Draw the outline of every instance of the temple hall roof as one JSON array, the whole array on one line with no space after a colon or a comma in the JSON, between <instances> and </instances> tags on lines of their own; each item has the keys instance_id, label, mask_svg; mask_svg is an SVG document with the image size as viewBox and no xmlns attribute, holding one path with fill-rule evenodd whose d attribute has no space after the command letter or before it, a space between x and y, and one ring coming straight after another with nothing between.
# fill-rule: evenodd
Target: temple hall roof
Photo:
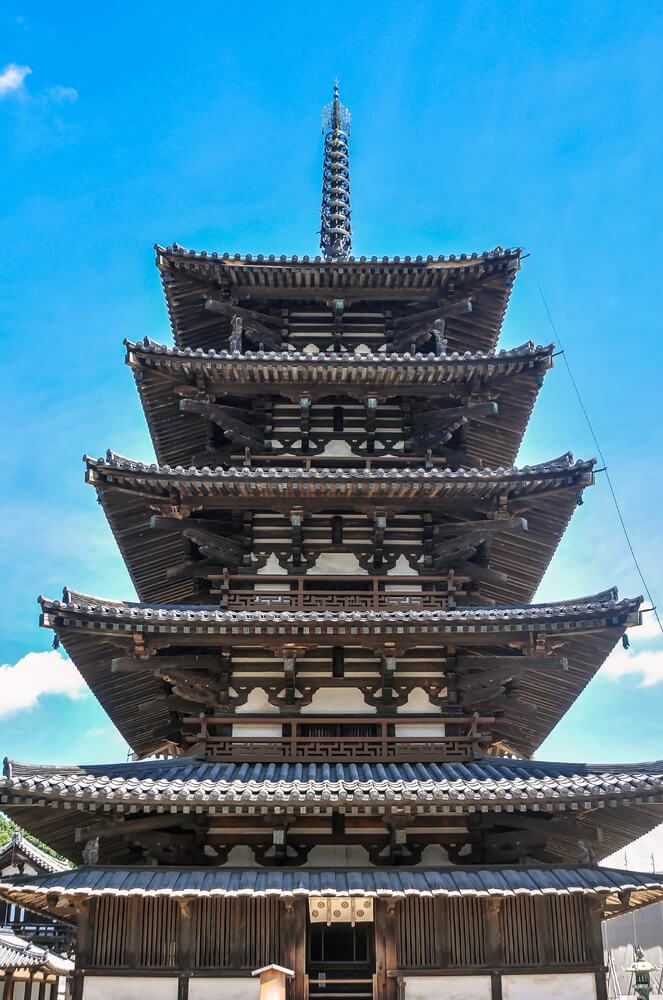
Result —
<instances>
[{"instance_id":1,"label":"temple hall roof","mask_svg":"<svg viewBox=\"0 0 663 1000\"><path fill-rule=\"evenodd\" d=\"M74 968L74 962L19 937L9 930L0 929L0 971L6 973L17 972L25 970L31 974L40 971L47 977L64 976L72 975Z\"/></svg>"},{"instance_id":2,"label":"temple hall roof","mask_svg":"<svg viewBox=\"0 0 663 1000\"><path fill-rule=\"evenodd\" d=\"M7 867L16 865L22 862L26 862L40 870L50 872L62 871L70 867L68 863L53 856L34 844L17 830L12 835L9 841L0 847L0 871Z\"/></svg>"}]
</instances>

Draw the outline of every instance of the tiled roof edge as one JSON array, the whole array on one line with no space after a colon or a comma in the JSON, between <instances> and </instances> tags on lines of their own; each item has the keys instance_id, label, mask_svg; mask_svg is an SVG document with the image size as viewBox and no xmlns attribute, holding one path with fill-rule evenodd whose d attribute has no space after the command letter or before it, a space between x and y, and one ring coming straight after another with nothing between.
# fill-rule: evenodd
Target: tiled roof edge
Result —
<instances>
[{"instance_id":1,"label":"tiled roof edge","mask_svg":"<svg viewBox=\"0 0 663 1000\"><path fill-rule=\"evenodd\" d=\"M132 460L109 449L105 458L84 455L83 460L89 468L107 468L119 471L204 478L211 476L221 479L234 480L269 479L280 480L319 480L339 478L346 480L367 481L378 479L448 481L471 479L488 480L562 473L573 471L590 471L596 463L596 458L574 460L572 452L546 462L527 466L490 469L478 469L418 468L414 469L382 468L361 469L357 468L322 468L306 470L298 467L269 468L261 467L218 467L213 469L206 466L201 468L163 465Z\"/></svg>"}]
</instances>

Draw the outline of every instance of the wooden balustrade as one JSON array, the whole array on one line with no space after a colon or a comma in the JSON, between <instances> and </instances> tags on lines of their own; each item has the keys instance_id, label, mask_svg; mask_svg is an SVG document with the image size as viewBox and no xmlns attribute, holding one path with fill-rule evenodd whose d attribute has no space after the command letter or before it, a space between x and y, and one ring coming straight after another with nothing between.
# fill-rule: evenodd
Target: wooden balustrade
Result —
<instances>
[{"instance_id":1,"label":"wooden balustrade","mask_svg":"<svg viewBox=\"0 0 663 1000\"><path fill-rule=\"evenodd\" d=\"M326 717L287 720L291 733L280 736L242 735L238 731L230 735L216 735L215 726L227 726L230 719L223 717L185 718L187 724L199 723L199 731L185 735L185 740L193 752L204 752L206 758L212 760L277 762L306 761L312 762L337 760L371 762L384 761L395 762L418 761L468 761L487 748L491 739L490 731L480 727L493 722L494 718L464 717L403 717L401 724L442 723L454 732L428 736L392 735L389 730L395 721L369 717L365 719L348 718L338 722ZM262 716L251 719L243 716L241 722L245 724L274 724L274 718ZM312 728L337 730L332 735L303 732ZM348 731L369 728L373 731L369 735ZM235 729L242 729L235 716Z\"/></svg>"},{"instance_id":2,"label":"wooden balustrade","mask_svg":"<svg viewBox=\"0 0 663 1000\"><path fill-rule=\"evenodd\" d=\"M422 610L445 609L451 606L448 593L437 592L406 593L388 592L350 592L318 590L294 591L236 591L229 594L227 600L227 607L231 610L302 610L352 611L361 610Z\"/></svg>"}]
</instances>

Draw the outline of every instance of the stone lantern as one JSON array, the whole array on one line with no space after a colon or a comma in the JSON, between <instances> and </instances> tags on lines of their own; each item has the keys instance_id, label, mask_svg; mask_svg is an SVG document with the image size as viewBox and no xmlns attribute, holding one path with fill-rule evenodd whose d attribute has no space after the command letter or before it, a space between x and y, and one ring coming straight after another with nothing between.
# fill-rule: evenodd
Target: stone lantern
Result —
<instances>
[{"instance_id":1,"label":"stone lantern","mask_svg":"<svg viewBox=\"0 0 663 1000\"><path fill-rule=\"evenodd\" d=\"M634 962L623 970L635 975L635 992L636 996L644 1000L648 1000L652 993L651 974L657 970L657 967L647 960L642 949L637 944L634 948Z\"/></svg>"}]
</instances>

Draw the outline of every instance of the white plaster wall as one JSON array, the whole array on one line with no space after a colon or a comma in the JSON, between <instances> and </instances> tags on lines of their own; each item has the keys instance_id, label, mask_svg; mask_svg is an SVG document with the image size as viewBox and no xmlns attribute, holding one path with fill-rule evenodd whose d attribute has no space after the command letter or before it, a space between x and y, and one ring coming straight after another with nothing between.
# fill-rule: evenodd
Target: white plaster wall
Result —
<instances>
[{"instance_id":1,"label":"white plaster wall","mask_svg":"<svg viewBox=\"0 0 663 1000\"><path fill-rule=\"evenodd\" d=\"M425 847L422 853L421 860L417 867L435 867L450 866L451 864L447 853L441 845L435 844L430 844Z\"/></svg>"},{"instance_id":2,"label":"white plaster wall","mask_svg":"<svg viewBox=\"0 0 663 1000\"><path fill-rule=\"evenodd\" d=\"M257 570L257 575L287 575L287 570L280 566L275 554L271 553L265 565Z\"/></svg>"},{"instance_id":3,"label":"white plaster wall","mask_svg":"<svg viewBox=\"0 0 663 1000\"><path fill-rule=\"evenodd\" d=\"M407 702L403 705L397 708L397 715L416 714L441 714L442 710L440 706L434 706L430 701L426 693L423 688L417 687L411 691Z\"/></svg>"},{"instance_id":4,"label":"white plaster wall","mask_svg":"<svg viewBox=\"0 0 663 1000\"><path fill-rule=\"evenodd\" d=\"M516 975L502 975L502 988L503 1000L559 1000L596 1000L596 986L593 974L585 973L556 973L552 974Z\"/></svg>"},{"instance_id":5,"label":"white plaster wall","mask_svg":"<svg viewBox=\"0 0 663 1000\"><path fill-rule=\"evenodd\" d=\"M405 1000L452 1000L492 1000L491 981L490 976L412 976L404 978L404 987ZM528 1000L532 1000L532 995L528 995Z\"/></svg>"},{"instance_id":6,"label":"white plaster wall","mask_svg":"<svg viewBox=\"0 0 663 1000\"><path fill-rule=\"evenodd\" d=\"M84 977L83 1000L177 1000L178 990L178 978L165 977L163 978L153 977L86 976Z\"/></svg>"},{"instance_id":7,"label":"white plaster wall","mask_svg":"<svg viewBox=\"0 0 663 1000\"><path fill-rule=\"evenodd\" d=\"M368 853L364 847L357 845L349 846L319 845L311 849L306 864L302 867L342 868L365 867L371 865Z\"/></svg>"},{"instance_id":8,"label":"white plaster wall","mask_svg":"<svg viewBox=\"0 0 663 1000\"><path fill-rule=\"evenodd\" d=\"M253 688L250 693L245 704L238 706L235 710L235 714L268 714L273 715L279 713L279 709L268 701L268 696L264 689L260 688Z\"/></svg>"},{"instance_id":9,"label":"white plaster wall","mask_svg":"<svg viewBox=\"0 0 663 1000\"><path fill-rule=\"evenodd\" d=\"M439 737L444 736L445 728L443 723L414 724L400 723L395 723L395 736L419 738L417 737Z\"/></svg>"},{"instance_id":10,"label":"white plaster wall","mask_svg":"<svg viewBox=\"0 0 663 1000\"><path fill-rule=\"evenodd\" d=\"M25 992L25 983L16 981L15 980L13 988L13 1000L24 1000ZM37 992L37 986L34 991Z\"/></svg>"},{"instance_id":11,"label":"white plaster wall","mask_svg":"<svg viewBox=\"0 0 663 1000\"><path fill-rule=\"evenodd\" d=\"M238 977L236 978L226 978L202 979L192 978L189 982L189 1000L258 1000L260 991L259 978Z\"/></svg>"},{"instance_id":12,"label":"white plaster wall","mask_svg":"<svg viewBox=\"0 0 663 1000\"><path fill-rule=\"evenodd\" d=\"M261 737L276 737L280 738L282 736L283 728L282 724L248 724L233 724L232 731L233 735L240 738Z\"/></svg>"},{"instance_id":13,"label":"white plaster wall","mask_svg":"<svg viewBox=\"0 0 663 1000\"><path fill-rule=\"evenodd\" d=\"M369 715L376 714L376 707L367 705L359 689L355 688L322 688L315 692L310 704L302 707L300 711L300 715L339 715L346 714Z\"/></svg>"},{"instance_id":14,"label":"white plaster wall","mask_svg":"<svg viewBox=\"0 0 663 1000\"><path fill-rule=\"evenodd\" d=\"M341 440L330 440L325 446L324 450L321 454L325 457L352 457L352 450L348 442Z\"/></svg>"},{"instance_id":15,"label":"white plaster wall","mask_svg":"<svg viewBox=\"0 0 663 1000\"><path fill-rule=\"evenodd\" d=\"M367 576L369 571L360 567L356 556L352 553L322 552L318 558L315 565L308 571L307 576L324 575L334 575Z\"/></svg>"},{"instance_id":16,"label":"white plaster wall","mask_svg":"<svg viewBox=\"0 0 663 1000\"><path fill-rule=\"evenodd\" d=\"M406 576L417 576L418 574L416 570L412 568L404 555L400 554L395 564L393 569L387 571L387 575Z\"/></svg>"}]
</instances>

